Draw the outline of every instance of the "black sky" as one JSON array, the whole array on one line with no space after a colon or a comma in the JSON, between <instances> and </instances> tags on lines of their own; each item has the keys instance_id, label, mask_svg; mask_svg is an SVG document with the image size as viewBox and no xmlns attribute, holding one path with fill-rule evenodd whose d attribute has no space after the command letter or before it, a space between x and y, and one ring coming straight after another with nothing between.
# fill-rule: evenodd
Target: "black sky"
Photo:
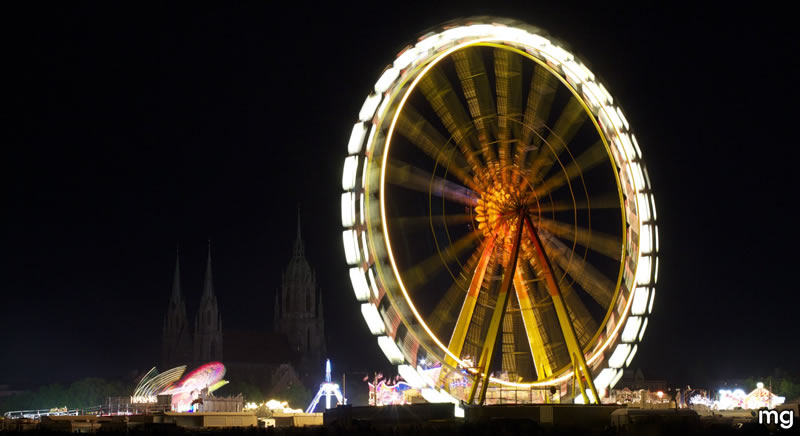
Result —
<instances>
[{"instance_id":1,"label":"black sky","mask_svg":"<svg viewBox=\"0 0 800 436\"><path fill-rule=\"evenodd\" d=\"M157 364L162 324L171 284L176 242L181 248L184 290L192 318L199 299L207 238L212 239L216 290L225 329L270 328L274 292L291 253L297 206L301 207L307 256L323 289L330 356L341 369L357 370L388 366L362 320L349 283L341 245L339 210L341 167L349 134L362 102L385 65L421 31L449 19L484 14L516 18L538 26L568 43L604 82L623 107L641 146L655 190L662 250L656 308L636 361L647 375L685 384L799 368L796 265L798 236L795 210L798 162L797 119L798 31L782 11L685 7L630 9L620 6L473 3L410 6L404 2L355 5L263 2L216 7L67 4L37 4L2 12L3 127L2 154L3 229L0 244L0 384L34 384L97 375L111 377Z\"/></svg>"}]
</instances>

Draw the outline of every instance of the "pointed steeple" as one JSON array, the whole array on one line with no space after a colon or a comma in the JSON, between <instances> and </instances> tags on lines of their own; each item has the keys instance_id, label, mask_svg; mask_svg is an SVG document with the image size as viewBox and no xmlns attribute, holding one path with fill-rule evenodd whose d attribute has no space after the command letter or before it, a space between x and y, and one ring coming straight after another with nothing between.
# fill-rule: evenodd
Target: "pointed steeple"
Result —
<instances>
[{"instance_id":1,"label":"pointed steeple","mask_svg":"<svg viewBox=\"0 0 800 436\"><path fill-rule=\"evenodd\" d=\"M172 291L171 299L173 303L178 303L181 299L181 287L180 278L179 255L179 249L176 249L176 260Z\"/></svg>"},{"instance_id":2,"label":"pointed steeple","mask_svg":"<svg viewBox=\"0 0 800 436\"><path fill-rule=\"evenodd\" d=\"M297 240L301 240L301 227L300 210L298 206L297 219L297 234L296 238Z\"/></svg>"},{"instance_id":3,"label":"pointed steeple","mask_svg":"<svg viewBox=\"0 0 800 436\"><path fill-rule=\"evenodd\" d=\"M300 210L298 206L297 221L297 230L296 239L294 243L293 253L294 257L304 257L304 246L301 235L301 227Z\"/></svg>"},{"instance_id":4,"label":"pointed steeple","mask_svg":"<svg viewBox=\"0 0 800 436\"><path fill-rule=\"evenodd\" d=\"M166 367L171 367L188 362L191 357L191 340L188 323L186 315L185 303L181 293L180 266L179 252L176 247L176 259L172 290L170 301L164 323L164 328L162 336L162 364Z\"/></svg>"},{"instance_id":5,"label":"pointed steeple","mask_svg":"<svg viewBox=\"0 0 800 436\"><path fill-rule=\"evenodd\" d=\"M209 238L208 243L208 247L207 264L206 268L205 277L202 297L211 297L214 295L213 282L212 271L211 248L211 243Z\"/></svg>"},{"instance_id":6,"label":"pointed steeple","mask_svg":"<svg viewBox=\"0 0 800 436\"><path fill-rule=\"evenodd\" d=\"M211 243L209 239L208 244L208 253L205 277L203 288L203 292L195 321L194 346L194 363L206 362L212 360L221 360L223 355L222 321L219 313L216 296L214 294L211 253Z\"/></svg>"}]
</instances>

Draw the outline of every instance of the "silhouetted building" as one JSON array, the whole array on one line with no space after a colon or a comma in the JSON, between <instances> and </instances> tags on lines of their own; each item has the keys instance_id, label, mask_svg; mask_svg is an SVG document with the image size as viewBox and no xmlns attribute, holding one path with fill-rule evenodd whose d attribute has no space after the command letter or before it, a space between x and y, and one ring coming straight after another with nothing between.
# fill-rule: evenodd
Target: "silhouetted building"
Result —
<instances>
[{"instance_id":1,"label":"silhouetted building","mask_svg":"<svg viewBox=\"0 0 800 436\"><path fill-rule=\"evenodd\" d=\"M190 365L222 360L223 352L222 324L214 291L211 261L211 249L209 240L207 263L202 295L192 331L187 318L185 300L182 293L180 271L180 259L177 255L172 290L164 323L162 338L162 356L161 360L162 370L181 365Z\"/></svg>"},{"instance_id":2,"label":"silhouetted building","mask_svg":"<svg viewBox=\"0 0 800 436\"><path fill-rule=\"evenodd\" d=\"M640 368L633 371L626 370L623 375L615 386L616 389L628 388L632 390L639 390L643 389L651 392L655 392L659 391L666 392L667 388L666 380L656 379L646 379Z\"/></svg>"},{"instance_id":3,"label":"silhouetted building","mask_svg":"<svg viewBox=\"0 0 800 436\"><path fill-rule=\"evenodd\" d=\"M303 380L313 384L309 377L316 379L327 356L326 342L324 332L324 318L321 291L317 288L315 272L311 268L305 257L304 244L302 239L300 217L298 212L296 239L294 243L292 257L282 276L282 285L276 296L274 311L274 330L286 336L292 352L297 358L298 372Z\"/></svg>"},{"instance_id":4,"label":"silhouetted building","mask_svg":"<svg viewBox=\"0 0 800 436\"><path fill-rule=\"evenodd\" d=\"M207 264L203 288L200 304L195 320L194 355L194 362L197 363L222 360L223 350L222 322L218 310L217 299L214 293L211 256L211 246L209 240Z\"/></svg>"},{"instance_id":5,"label":"silhouetted building","mask_svg":"<svg viewBox=\"0 0 800 436\"><path fill-rule=\"evenodd\" d=\"M164 321L162 340L162 365L164 369L173 367L189 363L192 356L192 339L189 325L186 314L186 305L181 290L179 252L176 256L176 260L172 291L169 303L167 314Z\"/></svg>"},{"instance_id":6,"label":"silhouetted building","mask_svg":"<svg viewBox=\"0 0 800 436\"><path fill-rule=\"evenodd\" d=\"M324 326L323 305L315 274L305 257L304 244L301 235L300 217L298 213L296 239L293 245L292 256L282 275L282 284L275 297L273 330L230 330L225 332L225 351L223 355L223 336L221 316L214 291L210 243L201 299L192 332L186 319L186 307L180 285L180 270L177 261L172 293L165 321L162 348L162 364L164 369L180 365L197 365L211 361L222 361L228 369L227 377L232 383L239 382L256 385L266 393L280 388L281 383L287 384L286 380L299 377L308 389L316 391L327 354Z\"/></svg>"}]
</instances>

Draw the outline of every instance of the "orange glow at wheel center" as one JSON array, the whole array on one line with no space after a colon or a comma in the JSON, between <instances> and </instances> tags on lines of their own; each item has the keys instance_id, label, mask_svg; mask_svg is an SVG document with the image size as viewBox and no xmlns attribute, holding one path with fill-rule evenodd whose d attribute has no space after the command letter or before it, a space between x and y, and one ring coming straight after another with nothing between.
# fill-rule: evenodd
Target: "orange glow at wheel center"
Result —
<instances>
[{"instance_id":1,"label":"orange glow at wheel center","mask_svg":"<svg viewBox=\"0 0 800 436\"><path fill-rule=\"evenodd\" d=\"M517 227L519 213L523 206L522 193L515 187L496 182L481 193L474 210L478 229L485 237L496 236L501 246L510 246L512 237Z\"/></svg>"}]
</instances>

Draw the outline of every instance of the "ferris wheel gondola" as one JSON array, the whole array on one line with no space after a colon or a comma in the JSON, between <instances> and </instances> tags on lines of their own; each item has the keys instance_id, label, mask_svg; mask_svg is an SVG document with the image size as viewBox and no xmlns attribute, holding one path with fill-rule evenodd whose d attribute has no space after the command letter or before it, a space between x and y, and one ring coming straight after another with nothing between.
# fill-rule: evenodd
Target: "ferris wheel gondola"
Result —
<instances>
[{"instance_id":1,"label":"ferris wheel gondola","mask_svg":"<svg viewBox=\"0 0 800 436\"><path fill-rule=\"evenodd\" d=\"M636 352L652 309L658 266L658 242L655 205L640 148L621 109L591 71L563 47L534 28L511 20L481 18L450 23L409 45L381 75L359 113L359 121L353 126L344 167L342 205L343 240L350 276L363 315L382 350L406 378L439 397L472 402L552 401L551 387L561 399L595 403L619 379Z\"/></svg>"}]
</instances>

